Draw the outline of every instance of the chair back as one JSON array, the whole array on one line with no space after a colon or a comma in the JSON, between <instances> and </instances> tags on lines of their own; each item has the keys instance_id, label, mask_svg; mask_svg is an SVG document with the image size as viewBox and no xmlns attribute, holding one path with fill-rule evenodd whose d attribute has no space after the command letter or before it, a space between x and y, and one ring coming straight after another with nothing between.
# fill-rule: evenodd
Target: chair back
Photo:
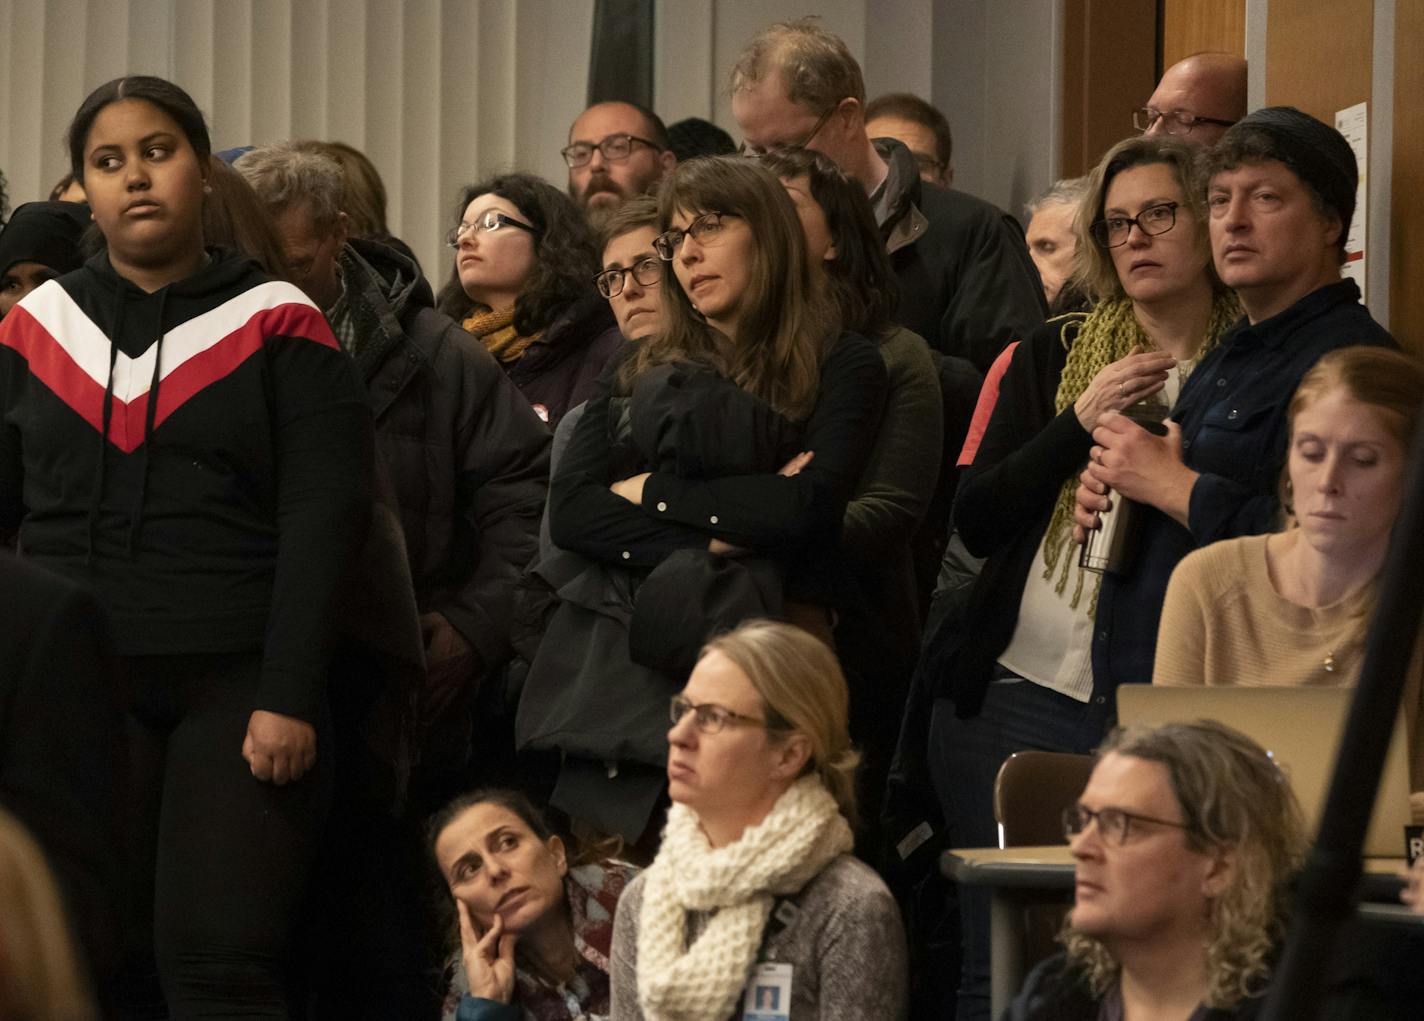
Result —
<instances>
[{"instance_id":1,"label":"chair back","mask_svg":"<svg viewBox=\"0 0 1424 1021\"><path fill-rule=\"evenodd\" d=\"M1064 810L1075 803L1084 789L1094 764L1093 756L1039 751L1023 751L1011 755L1002 765L995 782L994 809L999 828L1000 847L1058 845L1067 843L1063 830L1062 818Z\"/></svg>"}]
</instances>

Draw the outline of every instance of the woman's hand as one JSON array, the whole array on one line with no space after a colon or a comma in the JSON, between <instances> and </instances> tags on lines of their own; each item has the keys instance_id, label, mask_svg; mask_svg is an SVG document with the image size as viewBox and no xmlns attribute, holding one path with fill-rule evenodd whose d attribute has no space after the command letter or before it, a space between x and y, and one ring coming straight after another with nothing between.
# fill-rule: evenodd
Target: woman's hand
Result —
<instances>
[{"instance_id":1,"label":"woman's hand","mask_svg":"<svg viewBox=\"0 0 1424 1021\"><path fill-rule=\"evenodd\" d=\"M1101 524L1099 514L1111 508L1111 501L1108 495L1108 487L1098 479L1093 469L1095 465L1091 462L1080 475L1080 484L1075 494L1074 521L1072 536L1075 543L1082 545L1086 543L1088 533L1099 528Z\"/></svg>"},{"instance_id":2,"label":"woman's hand","mask_svg":"<svg viewBox=\"0 0 1424 1021\"><path fill-rule=\"evenodd\" d=\"M471 996L506 1004L511 1003L515 982L514 949L518 935L504 933L502 918L497 912L489 929L483 936L479 936L465 902L457 900L463 964Z\"/></svg>"},{"instance_id":3,"label":"woman's hand","mask_svg":"<svg viewBox=\"0 0 1424 1021\"><path fill-rule=\"evenodd\" d=\"M1176 365L1176 360L1170 355L1163 352L1141 352L1140 348L1134 348L1132 353L1102 368L1074 403L1074 411L1084 430L1090 434L1097 428L1103 415L1109 411L1119 411L1161 390L1167 378L1168 371Z\"/></svg>"},{"instance_id":4,"label":"woman's hand","mask_svg":"<svg viewBox=\"0 0 1424 1021\"><path fill-rule=\"evenodd\" d=\"M641 506L644 486L651 473L643 473L614 483L609 486L611 491L633 504Z\"/></svg>"},{"instance_id":5,"label":"woman's hand","mask_svg":"<svg viewBox=\"0 0 1424 1021\"><path fill-rule=\"evenodd\" d=\"M1095 445L1090 452L1089 472L1095 481L1126 497L1155 507L1187 527L1191 493L1199 474L1185 466L1182 457L1181 427L1171 419L1166 422L1167 435L1157 436L1121 414L1109 413L1102 416L1100 423L1093 433Z\"/></svg>"},{"instance_id":6,"label":"woman's hand","mask_svg":"<svg viewBox=\"0 0 1424 1021\"><path fill-rule=\"evenodd\" d=\"M788 478L798 475L812 460L814 456L814 451L803 451L790 459L782 468L778 470L777 474Z\"/></svg>"},{"instance_id":7,"label":"woman's hand","mask_svg":"<svg viewBox=\"0 0 1424 1021\"><path fill-rule=\"evenodd\" d=\"M268 781L280 786L300 779L315 764L317 752L315 729L309 724L296 718L263 710L255 710L251 715L242 748L243 758L248 762L252 775L260 781Z\"/></svg>"}]
</instances>

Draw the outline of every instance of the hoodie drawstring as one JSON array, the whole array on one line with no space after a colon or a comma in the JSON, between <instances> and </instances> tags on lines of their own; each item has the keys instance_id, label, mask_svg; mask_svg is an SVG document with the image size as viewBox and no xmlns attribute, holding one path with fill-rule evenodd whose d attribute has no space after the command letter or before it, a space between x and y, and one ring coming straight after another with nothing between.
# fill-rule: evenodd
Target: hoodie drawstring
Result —
<instances>
[{"instance_id":1,"label":"hoodie drawstring","mask_svg":"<svg viewBox=\"0 0 1424 1021\"><path fill-rule=\"evenodd\" d=\"M108 334L111 345L106 385L101 414L101 427L98 443L98 461L91 497L87 526L86 568L92 568L94 555L95 539L105 484L108 439L112 417L114 377L114 369L119 351L117 339L123 319L125 304L125 290L121 284L117 289L117 296L114 313Z\"/></svg>"},{"instance_id":2,"label":"hoodie drawstring","mask_svg":"<svg viewBox=\"0 0 1424 1021\"><path fill-rule=\"evenodd\" d=\"M145 418L139 486L130 515L130 528L128 537L127 554L129 560L133 558L142 526L145 500L151 457L151 448L161 376L161 363L164 334L164 317L167 293L166 287L159 295L158 318L158 335L156 340L154 365L149 387Z\"/></svg>"}]
</instances>

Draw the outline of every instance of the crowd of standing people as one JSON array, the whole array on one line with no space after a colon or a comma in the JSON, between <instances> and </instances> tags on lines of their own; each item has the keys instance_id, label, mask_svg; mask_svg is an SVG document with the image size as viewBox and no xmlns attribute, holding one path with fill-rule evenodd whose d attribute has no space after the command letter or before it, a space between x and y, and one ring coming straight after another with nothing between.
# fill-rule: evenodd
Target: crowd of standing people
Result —
<instances>
[{"instance_id":1,"label":"crowd of standing people","mask_svg":"<svg viewBox=\"0 0 1424 1021\"><path fill-rule=\"evenodd\" d=\"M569 127L566 190L521 171L473 182L453 198L441 287L387 226L381 177L361 152L334 142L268 140L215 155L203 114L176 83L119 77L87 96L65 136L71 170L49 201L20 204L0 233L0 785L0 1017L776 1020L989 1016L989 900L981 889L940 900L955 954L934 961L906 874L926 828L933 848L994 845L993 782L1005 757L1025 749L1097 754L1091 780L1063 820L1079 878L1060 953L1032 972L1011 1018L1249 1018L1269 985L1305 843L1299 808L1267 753L1219 723L1114 730L1117 686L1354 684L1424 393L1424 369L1373 318L1340 268L1356 198L1356 159L1340 133L1290 106L1246 111L1244 61L1203 53L1170 67L1122 140L1082 179L1059 182L1017 218L956 189L949 121L914 95L867 98L860 68L840 39L809 20L771 26L747 43L729 77L741 148L706 122L672 126L631 102L595 103ZM1128 502L1138 519L1132 555L1098 571L1079 551ZM1417 659L1404 697L1414 763L1424 762Z\"/></svg>"}]
</instances>

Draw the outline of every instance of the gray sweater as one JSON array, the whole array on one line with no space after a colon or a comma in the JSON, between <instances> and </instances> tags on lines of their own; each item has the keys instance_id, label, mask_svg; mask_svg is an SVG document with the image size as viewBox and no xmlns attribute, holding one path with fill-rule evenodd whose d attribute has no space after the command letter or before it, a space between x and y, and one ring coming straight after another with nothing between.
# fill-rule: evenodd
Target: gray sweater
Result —
<instances>
[{"instance_id":1,"label":"gray sweater","mask_svg":"<svg viewBox=\"0 0 1424 1021\"><path fill-rule=\"evenodd\" d=\"M895 900L877 874L855 858L845 854L831 863L795 897L796 916L768 940L761 959L794 966L790 1021L898 1021L906 1015L907 961L904 934ZM618 902L611 955L611 1021L644 1021L637 994L637 940L645 876L641 873L626 889ZM689 919L688 942L696 940L710 915L695 911ZM734 1019L743 1017L739 1006Z\"/></svg>"}]
</instances>

